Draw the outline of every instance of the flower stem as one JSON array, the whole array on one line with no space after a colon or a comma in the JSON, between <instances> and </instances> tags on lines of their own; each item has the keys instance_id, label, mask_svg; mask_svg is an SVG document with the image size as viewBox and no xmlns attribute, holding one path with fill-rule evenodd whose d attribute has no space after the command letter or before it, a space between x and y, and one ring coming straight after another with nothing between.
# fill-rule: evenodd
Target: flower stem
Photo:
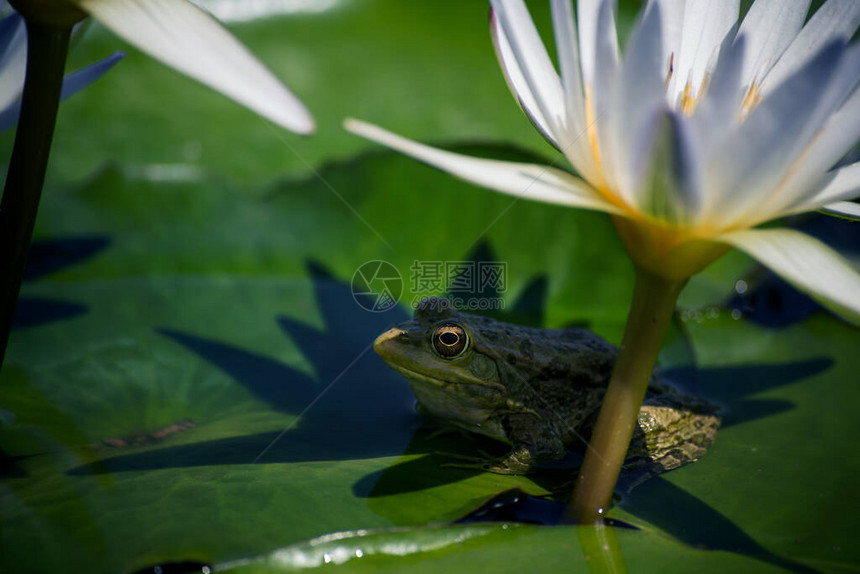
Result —
<instances>
[{"instance_id":1,"label":"flower stem","mask_svg":"<svg viewBox=\"0 0 860 574\"><path fill-rule=\"evenodd\" d=\"M58 107L71 29L71 25L67 26L44 24L27 18L28 39L27 68L21 108L12 155L0 207L0 366L3 360L11 329L45 176Z\"/></svg>"},{"instance_id":2,"label":"flower stem","mask_svg":"<svg viewBox=\"0 0 860 574\"><path fill-rule=\"evenodd\" d=\"M686 281L668 280L637 268L634 293L625 331L615 366L567 511L568 516L578 523L587 524L600 521L609 505L637 420L639 411L669 322L678 296Z\"/></svg>"}]
</instances>

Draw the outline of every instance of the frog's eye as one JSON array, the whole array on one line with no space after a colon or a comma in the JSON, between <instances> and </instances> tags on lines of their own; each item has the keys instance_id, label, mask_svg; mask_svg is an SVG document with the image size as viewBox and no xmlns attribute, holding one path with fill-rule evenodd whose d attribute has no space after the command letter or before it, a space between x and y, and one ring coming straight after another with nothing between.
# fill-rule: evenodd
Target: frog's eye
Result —
<instances>
[{"instance_id":1,"label":"frog's eye","mask_svg":"<svg viewBox=\"0 0 860 574\"><path fill-rule=\"evenodd\" d=\"M439 326L435 329L432 339L433 345L437 353L446 358L453 358L463 353L466 349L468 345L468 336L464 329L456 324L448 323Z\"/></svg>"}]
</instances>

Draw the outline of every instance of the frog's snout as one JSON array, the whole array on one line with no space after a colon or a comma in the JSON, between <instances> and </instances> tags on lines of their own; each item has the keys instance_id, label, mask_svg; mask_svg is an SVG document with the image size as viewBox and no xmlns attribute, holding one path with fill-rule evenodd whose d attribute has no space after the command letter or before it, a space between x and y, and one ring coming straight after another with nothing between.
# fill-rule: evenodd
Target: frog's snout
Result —
<instances>
[{"instance_id":1,"label":"frog's snout","mask_svg":"<svg viewBox=\"0 0 860 574\"><path fill-rule=\"evenodd\" d=\"M396 345L398 340L401 342L409 337L408 336L407 332L399 328L395 327L383 333L376 338L373 344L374 351L378 354L384 357L390 355L390 350L395 343Z\"/></svg>"}]
</instances>

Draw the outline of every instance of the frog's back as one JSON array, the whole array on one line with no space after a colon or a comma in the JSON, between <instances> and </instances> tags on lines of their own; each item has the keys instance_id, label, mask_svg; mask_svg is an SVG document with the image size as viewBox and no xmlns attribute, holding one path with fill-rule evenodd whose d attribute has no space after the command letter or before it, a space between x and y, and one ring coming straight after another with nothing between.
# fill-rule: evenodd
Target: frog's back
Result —
<instances>
[{"instance_id":1,"label":"frog's back","mask_svg":"<svg viewBox=\"0 0 860 574\"><path fill-rule=\"evenodd\" d=\"M573 328L557 330L515 326L484 318L477 318L471 323L479 350L494 359L499 367L501 378L511 397L521 401L529 408L541 414L547 422L551 422L565 442L572 442L581 436L581 428L596 412L609 381L617 354L616 348L605 340L585 329Z\"/></svg>"},{"instance_id":2,"label":"frog's back","mask_svg":"<svg viewBox=\"0 0 860 574\"><path fill-rule=\"evenodd\" d=\"M575 328L556 330L516 326L485 318L476 317L471 323L476 339L476 345L479 351L495 359L497 363L504 363L516 369L522 379L539 384L552 381L564 382L568 386L607 386L618 350L605 340L585 329Z\"/></svg>"}]
</instances>

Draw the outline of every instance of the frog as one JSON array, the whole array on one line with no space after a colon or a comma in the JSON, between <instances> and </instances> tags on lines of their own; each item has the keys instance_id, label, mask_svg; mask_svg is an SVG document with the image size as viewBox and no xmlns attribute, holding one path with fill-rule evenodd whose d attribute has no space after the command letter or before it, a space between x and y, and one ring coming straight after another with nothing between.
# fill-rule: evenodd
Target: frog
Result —
<instances>
[{"instance_id":1,"label":"frog","mask_svg":"<svg viewBox=\"0 0 860 574\"><path fill-rule=\"evenodd\" d=\"M373 343L374 351L394 370L404 376L415 395L417 410L441 426L483 435L510 445L510 451L500 458L476 457L470 462L454 462L446 466L476 467L496 474L517 475L529 474L566 457L568 451L586 447L610 379L619 349L589 330L576 327L557 329L523 326L456 310L447 298L431 297L422 300L416 307L413 318L380 334ZM703 456L714 440L721 421L716 406L702 398L682 392L657 372L652 375L622 470L636 475L635 483L694 461Z\"/></svg>"}]
</instances>

